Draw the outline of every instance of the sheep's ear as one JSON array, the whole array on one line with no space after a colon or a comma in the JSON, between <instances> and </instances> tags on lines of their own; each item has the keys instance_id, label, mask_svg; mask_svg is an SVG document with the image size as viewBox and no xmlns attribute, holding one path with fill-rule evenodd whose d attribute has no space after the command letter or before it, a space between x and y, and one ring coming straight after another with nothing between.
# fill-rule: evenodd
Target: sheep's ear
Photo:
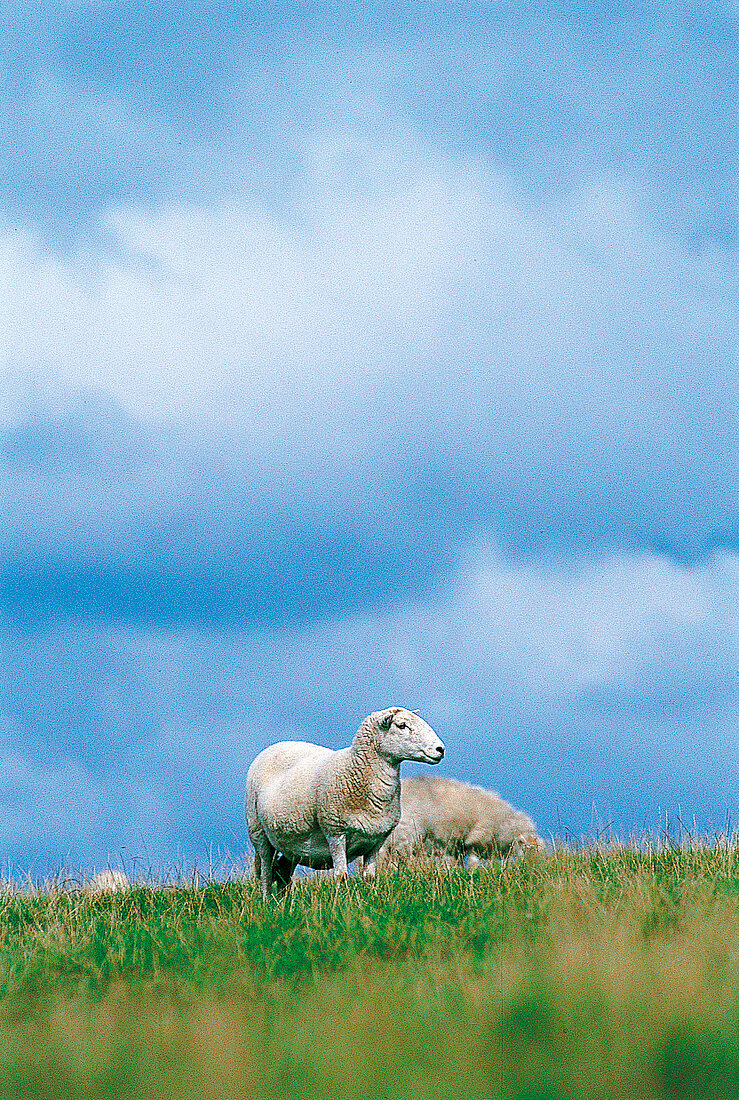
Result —
<instances>
[{"instance_id":1,"label":"sheep's ear","mask_svg":"<svg viewBox=\"0 0 739 1100\"><path fill-rule=\"evenodd\" d=\"M391 710L382 716L379 721L379 728L384 731L388 731L393 722L394 715L394 711Z\"/></svg>"}]
</instances>

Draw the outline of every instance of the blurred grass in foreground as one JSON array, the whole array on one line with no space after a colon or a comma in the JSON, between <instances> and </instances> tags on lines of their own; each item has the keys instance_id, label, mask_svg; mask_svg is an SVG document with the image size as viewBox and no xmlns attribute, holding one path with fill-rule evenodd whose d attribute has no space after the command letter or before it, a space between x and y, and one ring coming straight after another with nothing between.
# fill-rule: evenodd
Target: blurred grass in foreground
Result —
<instances>
[{"instance_id":1,"label":"blurred grass in foreground","mask_svg":"<svg viewBox=\"0 0 739 1100\"><path fill-rule=\"evenodd\" d=\"M468 873L429 865L399 869L372 886L354 879L338 890L325 878L302 879L284 898L264 904L254 883L234 881L187 888L138 886L127 892L95 896L62 890L0 896L0 1097L47 1098L295 1098L510 1098L514 1100L588 1100L593 1099L739 1097L739 848L721 842L713 847L667 845L557 852L548 858Z\"/></svg>"}]
</instances>

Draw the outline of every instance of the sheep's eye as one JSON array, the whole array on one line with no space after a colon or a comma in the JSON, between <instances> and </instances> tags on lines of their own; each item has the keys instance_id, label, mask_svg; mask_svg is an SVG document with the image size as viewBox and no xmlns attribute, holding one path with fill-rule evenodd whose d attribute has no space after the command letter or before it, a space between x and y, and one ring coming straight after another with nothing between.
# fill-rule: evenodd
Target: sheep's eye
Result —
<instances>
[{"instance_id":1,"label":"sheep's eye","mask_svg":"<svg viewBox=\"0 0 739 1100\"><path fill-rule=\"evenodd\" d=\"M398 728L403 729L407 728L407 723L401 720L396 720L396 723L395 723Z\"/></svg>"}]
</instances>

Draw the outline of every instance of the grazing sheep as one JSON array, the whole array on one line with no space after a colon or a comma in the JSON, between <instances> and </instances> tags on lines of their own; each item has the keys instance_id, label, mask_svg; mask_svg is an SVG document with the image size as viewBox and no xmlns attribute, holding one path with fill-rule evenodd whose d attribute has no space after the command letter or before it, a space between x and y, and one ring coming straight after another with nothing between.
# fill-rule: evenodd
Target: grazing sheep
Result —
<instances>
[{"instance_id":1,"label":"grazing sheep","mask_svg":"<svg viewBox=\"0 0 739 1100\"><path fill-rule=\"evenodd\" d=\"M533 822L526 814L516 810L493 792L449 778L417 776L404 779L401 785L401 818L379 853L379 865L386 866L395 859L406 857L419 848L463 863L466 856L469 869L478 866L481 861L496 856L510 856L541 853L545 848Z\"/></svg>"},{"instance_id":2,"label":"grazing sheep","mask_svg":"<svg viewBox=\"0 0 739 1100\"><path fill-rule=\"evenodd\" d=\"M246 786L246 814L250 837L255 849L255 873L260 880L264 897L268 897L274 880L281 889L287 886L298 863L318 869L332 868L336 879L346 878L348 863L360 856L364 856L364 874L374 876L377 853L400 816L400 764L404 759L436 764L444 756L444 746L429 725L417 715L403 708L394 707L370 714L361 725L350 747L335 751L304 742L281 742L262 751L249 767Z\"/></svg>"},{"instance_id":3,"label":"grazing sheep","mask_svg":"<svg viewBox=\"0 0 739 1100\"><path fill-rule=\"evenodd\" d=\"M89 893L94 894L123 891L127 890L131 888L131 883L127 875L120 870L106 869L96 874L90 882L87 888Z\"/></svg>"}]
</instances>

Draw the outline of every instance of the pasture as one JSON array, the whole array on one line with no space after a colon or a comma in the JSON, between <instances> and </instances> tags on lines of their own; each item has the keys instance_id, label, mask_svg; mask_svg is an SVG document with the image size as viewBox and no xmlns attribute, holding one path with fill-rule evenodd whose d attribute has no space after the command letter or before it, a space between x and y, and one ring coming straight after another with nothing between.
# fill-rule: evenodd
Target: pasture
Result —
<instances>
[{"instance_id":1,"label":"pasture","mask_svg":"<svg viewBox=\"0 0 739 1100\"><path fill-rule=\"evenodd\" d=\"M263 901L255 880L135 887L129 891L98 896L58 889L0 896L0 1097L17 1099L218 1100L235 1097L282 1100L509 1098L516 1100L736 1097L739 1093L739 849L725 842L706 847L664 843L633 848L559 848L552 857L468 871L425 864L392 871L371 885L353 878L343 887L321 877L299 880L284 897Z\"/></svg>"}]
</instances>

